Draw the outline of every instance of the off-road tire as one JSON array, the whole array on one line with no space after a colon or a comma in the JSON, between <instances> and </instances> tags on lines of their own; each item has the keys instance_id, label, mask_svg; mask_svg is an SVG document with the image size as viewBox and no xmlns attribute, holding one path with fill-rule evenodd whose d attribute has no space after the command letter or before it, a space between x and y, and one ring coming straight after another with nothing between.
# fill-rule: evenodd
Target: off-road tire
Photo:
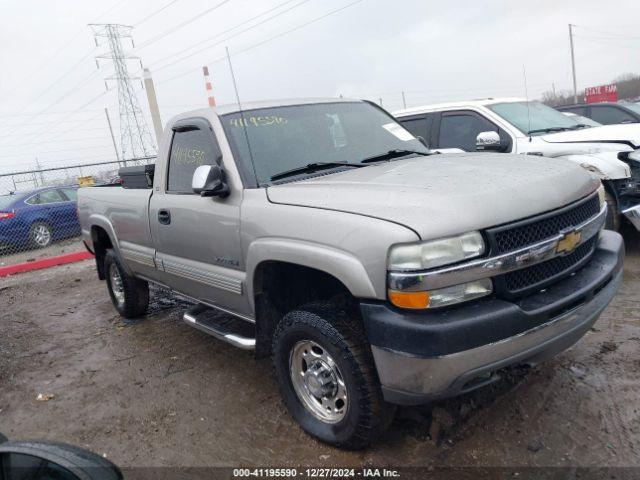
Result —
<instances>
[{"instance_id":1,"label":"off-road tire","mask_svg":"<svg viewBox=\"0 0 640 480\"><path fill-rule=\"evenodd\" d=\"M112 303L121 316L128 318L133 318L141 316L145 314L147 310L149 302L149 289L148 282L136 278L128 274L124 268L118 255L110 248L105 254L104 265L107 286ZM124 297L120 302L116 297L114 290L112 275L110 274L112 266L117 270L120 276L122 284L122 292Z\"/></svg>"},{"instance_id":2,"label":"off-road tire","mask_svg":"<svg viewBox=\"0 0 640 480\"><path fill-rule=\"evenodd\" d=\"M360 318L328 302L313 302L298 308L285 315L276 328L272 339L273 357L276 376L284 403L293 417L306 432L322 441L342 448L353 449L365 448L385 431L393 419L396 407L384 402L372 355ZM349 399L345 416L337 423L328 423L319 419L311 413L300 399L292 384L290 369L290 361L294 345L301 340L310 340L318 344L327 351L336 362L343 377Z\"/></svg>"},{"instance_id":3,"label":"off-road tire","mask_svg":"<svg viewBox=\"0 0 640 480\"><path fill-rule=\"evenodd\" d=\"M618 211L618 207L617 202L614 196L608 192L605 192L605 201L607 205L607 214L605 224L606 229L615 231L619 231L620 227L621 220L620 215Z\"/></svg>"}]
</instances>

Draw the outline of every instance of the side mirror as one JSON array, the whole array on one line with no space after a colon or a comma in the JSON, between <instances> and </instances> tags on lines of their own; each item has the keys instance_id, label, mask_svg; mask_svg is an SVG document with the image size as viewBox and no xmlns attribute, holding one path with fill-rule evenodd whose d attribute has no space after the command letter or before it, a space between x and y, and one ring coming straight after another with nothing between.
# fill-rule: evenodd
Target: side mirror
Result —
<instances>
[{"instance_id":1,"label":"side mirror","mask_svg":"<svg viewBox=\"0 0 640 480\"><path fill-rule=\"evenodd\" d=\"M504 151L506 145L504 145L498 133L494 131L486 131L478 134L476 138L476 150L481 151Z\"/></svg>"},{"instance_id":2,"label":"side mirror","mask_svg":"<svg viewBox=\"0 0 640 480\"><path fill-rule=\"evenodd\" d=\"M38 479L81 480L122 480L123 476L119 468L115 465L97 454L68 444L25 441L16 441L0 443L0 473L3 479L10 480Z\"/></svg>"},{"instance_id":3,"label":"side mirror","mask_svg":"<svg viewBox=\"0 0 640 480\"><path fill-rule=\"evenodd\" d=\"M194 192L204 197L217 196L224 198L229 195L230 191L226 181L225 171L219 165L203 165L196 168L193 175L192 182L192 188Z\"/></svg>"}]
</instances>

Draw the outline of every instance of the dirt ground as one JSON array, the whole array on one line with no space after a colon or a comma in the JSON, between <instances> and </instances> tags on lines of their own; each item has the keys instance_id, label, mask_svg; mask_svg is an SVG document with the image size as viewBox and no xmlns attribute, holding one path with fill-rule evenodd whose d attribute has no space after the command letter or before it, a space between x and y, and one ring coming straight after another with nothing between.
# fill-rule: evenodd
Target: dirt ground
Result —
<instances>
[{"instance_id":1,"label":"dirt ground","mask_svg":"<svg viewBox=\"0 0 640 480\"><path fill-rule=\"evenodd\" d=\"M21 247L23 248L11 247L0 250L0 267L5 266L13 265L18 263L29 262L54 256L86 250L79 237L59 240L53 243L48 247L44 248L33 248Z\"/></svg>"},{"instance_id":2,"label":"dirt ground","mask_svg":"<svg viewBox=\"0 0 640 480\"><path fill-rule=\"evenodd\" d=\"M250 353L240 351L182 323L180 316L185 304L161 291L155 291L150 314L139 321L122 321L111 305L104 283L97 279L92 261L0 279L0 431L12 439L38 438L63 441L82 446L104 455L122 467L151 466L443 466L640 466L640 236L634 232L626 232L627 252L623 287L592 330L575 347L531 371L516 371L501 383L459 398L419 408L402 409L387 435L371 448L360 452L342 451L319 443L302 432L285 411L272 378L269 361L255 361ZM48 402L35 400L39 393L54 395Z\"/></svg>"}]
</instances>

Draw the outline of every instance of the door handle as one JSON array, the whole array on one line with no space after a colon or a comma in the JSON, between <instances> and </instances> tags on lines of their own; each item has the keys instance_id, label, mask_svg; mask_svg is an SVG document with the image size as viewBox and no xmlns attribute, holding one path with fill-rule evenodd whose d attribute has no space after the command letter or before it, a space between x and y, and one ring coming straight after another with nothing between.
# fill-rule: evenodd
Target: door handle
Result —
<instances>
[{"instance_id":1,"label":"door handle","mask_svg":"<svg viewBox=\"0 0 640 480\"><path fill-rule=\"evenodd\" d=\"M171 222L171 216L169 210L163 209L162 209L158 211L158 219L159 223L165 225L169 225Z\"/></svg>"}]
</instances>

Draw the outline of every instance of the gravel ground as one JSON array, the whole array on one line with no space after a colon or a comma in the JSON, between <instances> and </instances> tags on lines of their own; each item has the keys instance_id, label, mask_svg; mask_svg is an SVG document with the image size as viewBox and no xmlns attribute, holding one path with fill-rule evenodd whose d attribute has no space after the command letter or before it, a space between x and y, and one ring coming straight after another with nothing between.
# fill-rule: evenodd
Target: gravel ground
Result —
<instances>
[{"instance_id":1,"label":"gravel ground","mask_svg":"<svg viewBox=\"0 0 640 480\"><path fill-rule=\"evenodd\" d=\"M250 354L236 349L182 323L183 303L160 290L155 291L149 316L137 321L123 321L112 308L104 283L98 281L92 261L0 279L0 431L12 439L39 438L69 442L97 451L123 467L154 466L342 466L391 465L414 466L640 466L640 355L640 236L634 232L625 232L628 252L622 289L594 327L575 347L531 371L515 370L502 382L459 398L419 408L402 409L387 435L371 448L360 452L342 451L322 444L304 434L289 417L279 398L268 360L255 361ZM54 395L49 401L36 401L39 393Z\"/></svg>"}]
</instances>

